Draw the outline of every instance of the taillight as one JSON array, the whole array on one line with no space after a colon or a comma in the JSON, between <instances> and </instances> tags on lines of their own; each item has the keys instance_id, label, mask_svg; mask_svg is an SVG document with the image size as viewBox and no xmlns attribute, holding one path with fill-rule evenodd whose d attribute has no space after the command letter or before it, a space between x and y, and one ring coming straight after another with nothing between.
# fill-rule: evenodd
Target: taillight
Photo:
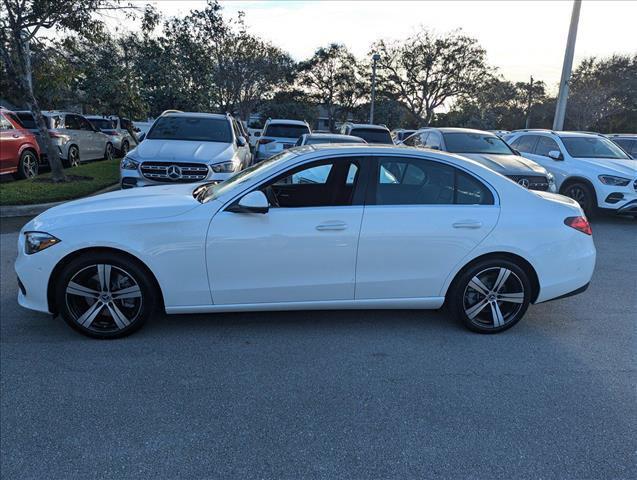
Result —
<instances>
[{"instance_id":1,"label":"taillight","mask_svg":"<svg viewBox=\"0 0 637 480\"><path fill-rule=\"evenodd\" d=\"M274 141L274 139L272 139L262 138L258 140L257 143L258 144L262 145L270 143Z\"/></svg>"},{"instance_id":2,"label":"taillight","mask_svg":"<svg viewBox=\"0 0 637 480\"><path fill-rule=\"evenodd\" d=\"M578 216L574 217L567 217L563 222L568 226L588 235L592 235L592 230L590 224L586 218L582 216Z\"/></svg>"},{"instance_id":3,"label":"taillight","mask_svg":"<svg viewBox=\"0 0 637 480\"><path fill-rule=\"evenodd\" d=\"M118 135L118 132L115 130L105 130L104 133L108 134L106 135L114 136Z\"/></svg>"}]
</instances>

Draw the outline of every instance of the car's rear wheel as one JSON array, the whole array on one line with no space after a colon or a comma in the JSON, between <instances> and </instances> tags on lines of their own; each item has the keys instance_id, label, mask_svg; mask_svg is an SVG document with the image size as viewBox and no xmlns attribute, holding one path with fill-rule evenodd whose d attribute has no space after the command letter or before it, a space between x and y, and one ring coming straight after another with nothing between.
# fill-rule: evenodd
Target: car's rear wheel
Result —
<instances>
[{"instance_id":1,"label":"car's rear wheel","mask_svg":"<svg viewBox=\"0 0 637 480\"><path fill-rule=\"evenodd\" d=\"M464 270L454 281L449 291L447 299L450 311L454 317L460 319L466 327L473 331L481 333L497 333L512 327L523 317L529 305L531 297L531 285L528 275L525 270L515 263L507 259L486 259Z\"/></svg>"},{"instance_id":2,"label":"car's rear wheel","mask_svg":"<svg viewBox=\"0 0 637 480\"><path fill-rule=\"evenodd\" d=\"M154 285L148 273L134 261L108 253L95 253L76 258L64 267L58 279L55 297L57 309L68 324L77 331L95 338L116 338L131 334L142 326L154 310L157 296Z\"/></svg>"},{"instance_id":3,"label":"car's rear wheel","mask_svg":"<svg viewBox=\"0 0 637 480\"><path fill-rule=\"evenodd\" d=\"M73 145L69 147L66 163L65 161L65 166L68 167L76 167L80 165L80 155L78 147L74 145Z\"/></svg>"},{"instance_id":4,"label":"car's rear wheel","mask_svg":"<svg viewBox=\"0 0 637 480\"><path fill-rule=\"evenodd\" d=\"M120 152L121 157L125 157L128 154L129 150L129 143L126 141L124 141L121 147Z\"/></svg>"},{"instance_id":5,"label":"car's rear wheel","mask_svg":"<svg viewBox=\"0 0 637 480\"><path fill-rule=\"evenodd\" d=\"M112 160L113 158L113 147L111 143L107 143L105 148L104 159L107 160Z\"/></svg>"},{"instance_id":6,"label":"car's rear wheel","mask_svg":"<svg viewBox=\"0 0 637 480\"><path fill-rule=\"evenodd\" d=\"M590 217L594 212L594 207L596 206L595 195L590 186L585 183L579 182L569 184L563 189L562 193L567 196L577 201L584 212Z\"/></svg>"},{"instance_id":7,"label":"car's rear wheel","mask_svg":"<svg viewBox=\"0 0 637 480\"><path fill-rule=\"evenodd\" d=\"M31 178L37 176L39 169L39 164L38 159L34 151L29 150L25 150L21 155L19 160L18 169L16 173L16 177L20 179Z\"/></svg>"}]
</instances>

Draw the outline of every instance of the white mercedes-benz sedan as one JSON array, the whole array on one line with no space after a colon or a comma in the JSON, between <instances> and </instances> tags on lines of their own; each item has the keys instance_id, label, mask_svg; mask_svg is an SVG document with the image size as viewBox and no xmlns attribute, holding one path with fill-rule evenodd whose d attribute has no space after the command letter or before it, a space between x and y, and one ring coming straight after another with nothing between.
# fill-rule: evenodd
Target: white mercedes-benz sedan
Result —
<instances>
[{"instance_id":1,"label":"white mercedes-benz sedan","mask_svg":"<svg viewBox=\"0 0 637 480\"><path fill-rule=\"evenodd\" d=\"M70 326L87 335L100 338L123 336L139 329L157 307L171 313L312 309L437 309L443 306L471 330L486 333L504 331L521 319L530 303L537 303L585 291L593 272L596 253L588 222L576 201L553 193L530 191L476 162L452 154L394 146L321 145L294 148L238 173L221 184L176 185L120 191L82 199L50 209L26 224L20 233L16 269L19 279L18 303L30 309L61 315Z\"/></svg>"}]
</instances>

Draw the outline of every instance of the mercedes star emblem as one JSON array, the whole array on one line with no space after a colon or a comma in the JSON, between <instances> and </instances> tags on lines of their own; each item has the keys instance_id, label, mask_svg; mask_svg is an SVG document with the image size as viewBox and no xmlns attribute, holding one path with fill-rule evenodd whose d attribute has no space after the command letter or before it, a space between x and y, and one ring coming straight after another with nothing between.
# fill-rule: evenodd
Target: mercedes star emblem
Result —
<instances>
[{"instance_id":1,"label":"mercedes star emblem","mask_svg":"<svg viewBox=\"0 0 637 480\"><path fill-rule=\"evenodd\" d=\"M181 168L176 165L172 165L168 167L166 171L166 175L172 180L177 180L181 178L182 177L182 173Z\"/></svg>"},{"instance_id":2,"label":"mercedes star emblem","mask_svg":"<svg viewBox=\"0 0 637 480\"><path fill-rule=\"evenodd\" d=\"M520 185L523 186L523 187L528 189L528 188L530 184L529 180L527 178L523 178L518 181L519 186Z\"/></svg>"}]
</instances>

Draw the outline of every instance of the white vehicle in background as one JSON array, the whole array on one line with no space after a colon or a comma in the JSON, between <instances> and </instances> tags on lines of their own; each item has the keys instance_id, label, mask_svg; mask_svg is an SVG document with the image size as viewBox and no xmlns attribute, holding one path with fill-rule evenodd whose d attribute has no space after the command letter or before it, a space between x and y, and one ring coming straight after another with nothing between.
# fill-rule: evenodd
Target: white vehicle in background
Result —
<instances>
[{"instance_id":1,"label":"white vehicle in background","mask_svg":"<svg viewBox=\"0 0 637 480\"><path fill-rule=\"evenodd\" d=\"M123 157L127 155L129 150L137 145L137 141L130 132L133 128L132 122L128 119L117 116L102 116L92 115L86 117L91 123L101 131L110 137L110 140L116 152Z\"/></svg>"},{"instance_id":2,"label":"white vehicle in background","mask_svg":"<svg viewBox=\"0 0 637 480\"><path fill-rule=\"evenodd\" d=\"M637 158L637 134L610 134L606 135L609 139L619 146L630 155L634 158Z\"/></svg>"},{"instance_id":3,"label":"white vehicle in background","mask_svg":"<svg viewBox=\"0 0 637 480\"><path fill-rule=\"evenodd\" d=\"M256 144L259 139L260 138L262 133L262 129L252 128L246 128L250 135L249 142L249 143L252 149L256 148Z\"/></svg>"},{"instance_id":4,"label":"white vehicle in background","mask_svg":"<svg viewBox=\"0 0 637 480\"><path fill-rule=\"evenodd\" d=\"M402 144L403 141L417 131L416 129L396 129L392 131L391 132L391 136L393 140L396 145Z\"/></svg>"},{"instance_id":5,"label":"white vehicle in background","mask_svg":"<svg viewBox=\"0 0 637 480\"><path fill-rule=\"evenodd\" d=\"M299 137L304 134L312 132L307 121L279 119L268 119L265 124L261 136L257 141L254 153L254 163L258 163L295 145Z\"/></svg>"},{"instance_id":6,"label":"white vehicle in background","mask_svg":"<svg viewBox=\"0 0 637 480\"><path fill-rule=\"evenodd\" d=\"M385 125L365 124L357 124L350 122L345 122L340 129L340 133L344 135L349 135L359 137L363 139L370 144L379 144L394 145L394 141L391 136L389 129Z\"/></svg>"},{"instance_id":7,"label":"white vehicle in background","mask_svg":"<svg viewBox=\"0 0 637 480\"><path fill-rule=\"evenodd\" d=\"M558 192L577 200L587 214L593 214L597 208L612 211L619 214L637 216L637 160L633 159L624 151L603 135L577 132L556 132L548 130L523 130L513 132L506 137L507 142L524 156L540 164L554 175Z\"/></svg>"},{"instance_id":8,"label":"white vehicle in background","mask_svg":"<svg viewBox=\"0 0 637 480\"><path fill-rule=\"evenodd\" d=\"M358 137L346 135L327 133L313 133L311 134L305 134L300 137L295 146L323 144L329 143L332 144L337 144L341 143L345 144L354 143L359 143L364 144L368 142Z\"/></svg>"},{"instance_id":9,"label":"white vehicle in background","mask_svg":"<svg viewBox=\"0 0 637 480\"><path fill-rule=\"evenodd\" d=\"M121 188L139 187L172 183L189 183L207 180L221 182L250 164L250 152L247 140L243 137L235 119L229 115L170 111L163 114L156 120L142 142L123 159L120 166Z\"/></svg>"},{"instance_id":10,"label":"white vehicle in background","mask_svg":"<svg viewBox=\"0 0 637 480\"><path fill-rule=\"evenodd\" d=\"M329 309L437 309L446 304L452 316L474 331L488 334L503 331L517 323L530 305L585 291L592 276L596 255L589 225L578 203L564 196L523 189L477 162L446 153L400 147L361 145L342 146L320 145L288 150L239 173L220 184L172 185L161 188L118 191L74 201L49 209L25 225L20 233L15 267L19 283L18 302L25 308L61 315L72 328L96 338L110 338L127 335L140 328L158 306L173 314L204 312Z\"/></svg>"},{"instance_id":11,"label":"white vehicle in background","mask_svg":"<svg viewBox=\"0 0 637 480\"><path fill-rule=\"evenodd\" d=\"M506 130L489 130L487 131L496 135L501 138L510 133L511 133L510 131Z\"/></svg>"}]
</instances>

